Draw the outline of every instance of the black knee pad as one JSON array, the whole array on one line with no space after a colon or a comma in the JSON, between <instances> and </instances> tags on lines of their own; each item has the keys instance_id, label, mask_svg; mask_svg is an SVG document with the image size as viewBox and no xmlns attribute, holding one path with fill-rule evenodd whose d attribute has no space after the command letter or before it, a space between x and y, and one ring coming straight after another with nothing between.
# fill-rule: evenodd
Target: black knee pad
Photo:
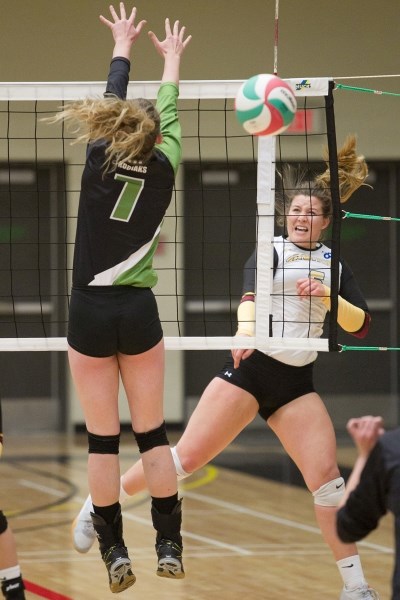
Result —
<instances>
[{"instance_id":1,"label":"black knee pad","mask_svg":"<svg viewBox=\"0 0 400 600\"><path fill-rule=\"evenodd\" d=\"M2 510L0 510L0 534L4 533L7 529L8 527L8 523L6 518Z\"/></svg>"},{"instance_id":2,"label":"black knee pad","mask_svg":"<svg viewBox=\"0 0 400 600\"><path fill-rule=\"evenodd\" d=\"M161 426L155 429L148 432L142 433L133 432L137 443L138 444L139 452L143 453L150 450L155 447L160 446L169 445L169 441L168 441L165 422L163 422Z\"/></svg>"},{"instance_id":3,"label":"black knee pad","mask_svg":"<svg viewBox=\"0 0 400 600\"><path fill-rule=\"evenodd\" d=\"M88 431L88 453L105 454L109 454L118 455L119 453L120 434L107 436L103 436L94 434Z\"/></svg>"}]
</instances>

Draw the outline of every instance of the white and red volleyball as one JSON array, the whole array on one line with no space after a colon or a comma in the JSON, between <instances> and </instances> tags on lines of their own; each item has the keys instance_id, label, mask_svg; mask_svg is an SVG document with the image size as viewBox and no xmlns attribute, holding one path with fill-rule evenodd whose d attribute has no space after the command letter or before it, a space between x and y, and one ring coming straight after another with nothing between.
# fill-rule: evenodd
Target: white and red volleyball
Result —
<instances>
[{"instance_id":1,"label":"white and red volleyball","mask_svg":"<svg viewBox=\"0 0 400 600\"><path fill-rule=\"evenodd\" d=\"M235 100L235 109L238 120L246 131L252 135L263 136L277 135L285 131L293 121L297 108L296 96L290 85L275 75L267 74L258 74L245 81L238 90Z\"/></svg>"}]
</instances>

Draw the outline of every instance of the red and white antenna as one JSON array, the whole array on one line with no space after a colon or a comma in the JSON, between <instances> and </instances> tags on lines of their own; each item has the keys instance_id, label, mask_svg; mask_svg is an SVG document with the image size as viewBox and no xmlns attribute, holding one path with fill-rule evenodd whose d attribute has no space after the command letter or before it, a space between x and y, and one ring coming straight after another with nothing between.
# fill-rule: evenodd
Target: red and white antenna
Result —
<instances>
[{"instance_id":1,"label":"red and white antenna","mask_svg":"<svg viewBox=\"0 0 400 600\"><path fill-rule=\"evenodd\" d=\"M279 0L275 0L275 10L274 33L274 75L277 75L278 71L278 48L279 26Z\"/></svg>"}]
</instances>

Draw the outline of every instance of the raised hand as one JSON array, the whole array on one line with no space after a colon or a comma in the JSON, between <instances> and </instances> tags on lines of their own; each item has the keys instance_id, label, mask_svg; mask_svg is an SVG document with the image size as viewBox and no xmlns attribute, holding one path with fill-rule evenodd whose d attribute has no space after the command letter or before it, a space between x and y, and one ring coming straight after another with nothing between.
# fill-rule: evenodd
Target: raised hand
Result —
<instances>
[{"instance_id":1,"label":"raised hand","mask_svg":"<svg viewBox=\"0 0 400 600\"><path fill-rule=\"evenodd\" d=\"M148 34L159 54L164 57L169 54L181 56L188 43L189 43L192 37L190 34L185 40L185 26L182 26L179 30L179 20L176 20L171 31L170 21L166 17L165 24L165 32L166 36L164 40L160 41L152 31L149 31Z\"/></svg>"},{"instance_id":2,"label":"raised hand","mask_svg":"<svg viewBox=\"0 0 400 600\"><path fill-rule=\"evenodd\" d=\"M111 31L115 42L115 46L113 56L124 56L129 59L129 52L132 45L140 34L143 27L146 23L146 21L142 20L135 26L135 22L137 10L136 7L132 8L129 18L127 18L124 3L120 1L120 17L114 7L110 4L110 12L113 19L112 21L107 19L102 15L100 15L101 22L107 26Z\"/></svg>"}]
</instances>

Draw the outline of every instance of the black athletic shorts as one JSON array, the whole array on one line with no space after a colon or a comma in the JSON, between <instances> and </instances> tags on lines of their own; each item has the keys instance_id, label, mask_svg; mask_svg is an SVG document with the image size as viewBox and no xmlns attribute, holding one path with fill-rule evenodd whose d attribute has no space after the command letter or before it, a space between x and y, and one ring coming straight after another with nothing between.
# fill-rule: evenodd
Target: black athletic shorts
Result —
<instances>
[{"instance_id":1,"label":"black athletic shorts","mask_svg":"<svg viewBox=\"0 0 400 600\"><path fill-rule=\"evenodd\" d=\"M288 365L274 359L259 351L255 350L247 359L241 360L240 365L237 369L233 369L233 357L229 356L224 367L216 376L245 390L254 396L259 405L259 414L266 421L280 407L301 396L315 391L313 381L313 362L301 367Z\"/></svg>"},{"instance_id":2,"label":"black athletic shorts","mask_svg":"<svg viewBox=\"0 0 400 600\"><path fill-rule=\"evenodd\" d=\"M163 337L163 333L159 317L156 300L151 288L139 288L120 285L122 286L96 286L85 288L72 288L69 312L68 334L67 339L70 346L82 354L95 357L105 357L120 353L132 355L142 353L154 347Z\"/></svg>"}]
</instances>

